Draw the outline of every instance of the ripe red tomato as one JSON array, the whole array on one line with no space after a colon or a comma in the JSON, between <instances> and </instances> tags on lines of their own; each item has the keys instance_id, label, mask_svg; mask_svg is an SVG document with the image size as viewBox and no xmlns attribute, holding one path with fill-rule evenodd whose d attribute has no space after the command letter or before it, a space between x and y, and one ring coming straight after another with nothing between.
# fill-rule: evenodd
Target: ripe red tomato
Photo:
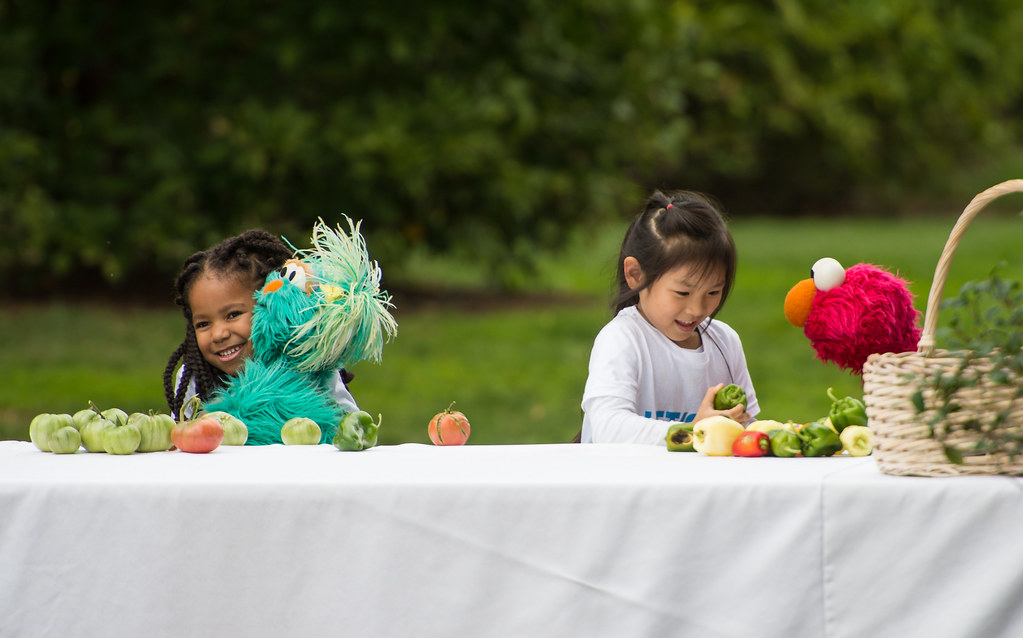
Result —
<instances>
[{"instance_id":1,"label":"ripe red tomato","mask_svg":"<svg viewBox=\"0 0 1023 638\"><path fill-rule=\"evenodd\" d=\"M470 436L470 425L465 415L461 412L453 410L454 402L445 410L435 415L428 424L428 433L431 440L435 445L445 446L450 445L464 445Z\"/></svg>"},{"instance_id":2,"label":"ripe red tomato","mask_svg":"<svg viewBox=\"0 0 1023 638\"><path fill-rule=\"evenodd\" d=\"M733 456L748 457L758 457L767 455L770 450L770 439L767 433L759 431L747 430L740 434L733 443L733 447L732 452Z\"/></svg>"},{"instance_id":3,"label":"ripe red tomato","mask_svg":"<svg viewBox=\"0 0 1023 638\"><path fill-rule=\"evenodd\" d=\"M174 445L181 451L193 453L207 453L217 448L223 440L224 436L223 425L215 418L207 415L194 420L176 424L171 431L171 438Z\"/></svg>"}]
</instances>

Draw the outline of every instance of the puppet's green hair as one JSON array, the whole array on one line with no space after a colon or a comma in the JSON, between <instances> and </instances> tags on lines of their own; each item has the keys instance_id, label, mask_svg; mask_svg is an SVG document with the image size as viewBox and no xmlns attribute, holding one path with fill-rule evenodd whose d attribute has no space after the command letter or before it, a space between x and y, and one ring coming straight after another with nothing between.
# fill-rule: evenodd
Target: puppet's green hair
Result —
<instances>
[{"instance_id":1,"label":"puppet's green hair","mask_svg":"<svg viewBox=\"0 0 1023 638\"><path fill-rule=\"evenodd\" d=\"M297 257L311 266L317 287L314 293L314 310L309 319L297 328L291 339L294 348L289 354L295 358L299 370L314 371L349 367L361 360L380 361L383 343L397 333L397 324L388 309L392 307L390 295L380 289L381 272L376 262L370 260L364 239L360 233L361 222L357 223L345 216L349 229L347 233L339 223L335 232L320 219L313 229L311 248L298 251Z\"/></svg>"}]
</instances>

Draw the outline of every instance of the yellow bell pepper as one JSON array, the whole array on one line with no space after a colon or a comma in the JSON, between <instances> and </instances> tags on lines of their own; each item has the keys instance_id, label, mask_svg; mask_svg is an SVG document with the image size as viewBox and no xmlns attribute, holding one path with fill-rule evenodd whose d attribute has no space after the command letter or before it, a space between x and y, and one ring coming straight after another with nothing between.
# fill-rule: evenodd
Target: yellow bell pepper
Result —
<instances>
[{"instance_id":1,"label":"yellow bell pepper","mask_svg":"<svg viewBox=\"0 0 1023 638\"><path fill-rule=\"evenodd\" d=\"M716 415L702 419L694 424L693 434L695 451L711 456L731 456L734 441L744 430L743 426L734 420L720 415Z\"/></svg>"},{"instance_id":2,"label":"yellow bell pepper","mask_svg":"<svg viewBox=\"0 0 1023 638\"><path fill-rule=\"evenodd\" d=\"M774 420L765 419L752 422L746 429L748 430L761 431L767 433L776 429L785 429L791 431L795 431L795 424L788 422L782 422Z\"/></svg>"},{"instance_id":3,"label":"yellow bell pepper","mask_svg":"<svg viewBox=\"0 0 1023 638\"><path fill-rule=\"evenodd\" d=\"M872 454L873 444L873 435L869 428L865 426L855 425L845 426L840 435L840 439L843 445L844 451L846 451L852 456L866 456Z\"/></svg>"}]
</instances>

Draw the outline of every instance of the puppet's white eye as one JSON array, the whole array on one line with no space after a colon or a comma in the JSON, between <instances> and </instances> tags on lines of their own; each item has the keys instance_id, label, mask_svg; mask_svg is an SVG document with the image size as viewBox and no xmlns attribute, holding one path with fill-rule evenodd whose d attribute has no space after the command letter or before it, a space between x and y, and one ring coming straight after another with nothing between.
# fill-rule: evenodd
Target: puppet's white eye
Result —
<instances>
[{"instance_id":1,"label":"puppet's white eye","mask_svg":"<svg viewBox=\"0 0 1023 638\"><path fill-rule=\"evenodd\" d=\"M287 281L294 285L307 294L311 292L313 287L313 283L308 266L304 263L296 260L290 260L280 269L280 276L283 281Z\"/></svg>"},{"instance_id":2,"label":"puppet's white eye","mask_svg":"<svg viewBox=\"0 0 1023 638\"><path fill-rule=\"evenodd\" d=\"M811 272L815 287L819 290L824 291L832 289L839 286L845 282L845 270L838 261L832 258L822 258L813 265Z\"/></svg>"}]
</instances>

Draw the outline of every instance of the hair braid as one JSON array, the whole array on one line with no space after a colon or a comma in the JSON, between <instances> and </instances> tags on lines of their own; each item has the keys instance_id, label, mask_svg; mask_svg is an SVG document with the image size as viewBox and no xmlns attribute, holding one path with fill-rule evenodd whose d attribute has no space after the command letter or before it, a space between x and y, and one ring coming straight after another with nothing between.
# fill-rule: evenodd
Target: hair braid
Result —
<instances>
[{"instance_id":1,"label":"hair braid","mask_svg":"<svg viewBox=\"0 0 1023 638\"><path fill-rule=\"evenodd\" d=\"M196 393L204 401L210 398L216 390L225 386L225 375L204 358L199 350L192 321L189 294L194 283L205 273L239 277L255 291L263 284L267 275L283 265L293 254L292 249L277 237L263 230L253 229L227 239L205 250L197 252L187 258L174 284L174 301L179 306L186 321L186 331L184 339L171 355L164 372L164 392L172 414L179 415L190 383L194 381ZM179 362L183 370L178 386L174 388L175 370Z\"/></svg>"},{"instance_id":2,"label":"hair braid","mask_svg":"<svg viewBox=\"0 0 1023 638\"><path fill-rule=\"evenodd\" d=\"M165 398L172 414L177 415L180 410L180 399L175 403L175 392L173 387L174 375L177 362L180 360L186 347L186 343L182 342L178 347L171 355L165 368L163 376L163 385Z\"/></svg>"}]
</instances>

